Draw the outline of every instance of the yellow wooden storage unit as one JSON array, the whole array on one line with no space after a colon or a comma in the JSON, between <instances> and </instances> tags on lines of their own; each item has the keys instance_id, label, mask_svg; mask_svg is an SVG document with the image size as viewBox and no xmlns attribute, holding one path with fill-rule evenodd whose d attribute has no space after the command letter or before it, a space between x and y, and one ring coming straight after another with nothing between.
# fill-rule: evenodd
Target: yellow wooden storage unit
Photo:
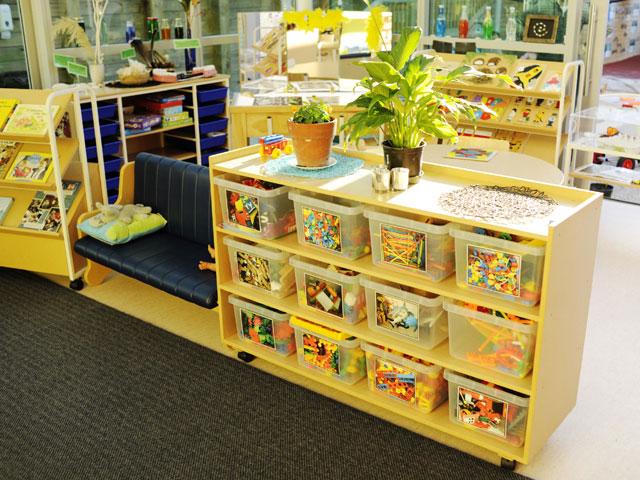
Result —
<instances>
[{"instance_id":1,"label":"yellow wooden storage unit","mask_svg":"<svg viewBox=\"0 0 640 480\"><path fill-rule=\"evenodd\" d=\"M271 373L289 378L326 396L342 399L354 407L367 411L371 405L383 410L385 419L456 446L472 444L500 457L509 466L515 462L528 463L572 409L576 402L594 264L594 259L602 195L593 192L429 164L425 164L425 176L407 191L377 194L372 191L370 165L381 162L381 157L353 152L367 161L366 167L348 177L325 180L281 176L273 177L263 175L257 147L253 146L210 157L211 178L222 174L261 179L296 188L303 192L329 195L395 211L507 232L546 242L541 302L531 307L458 288L454 275L438 283L427 280L422 275L384 269L374 266L370 255L353 260L327 255L315 248L299 245L295 232L274 240L265 240L224 228L218 186L212 181L213 220L219 294L220 331L225 345L239 352L246 352L267 362ZM523 378L516 378L450 357L447 340L432 350L425 350L413 343L380 335L367 327L366 321L351 325L299 306L295 293L283 299L233 283L228 254L223 238L228 236L249 240L258 244L363 273L371 277L508 312L537 322L538 332L533 371ZM530 397L527 429L524 446L518 447L450 422L447 403L428 414L419 414L403 405L370 392L365 378L352 386L299 367L295 355L283 357L261 346L238 338L233 307L228 301L231 293L379 345L386 346L450 369L502 386ZM441 193L472 184L527 186L543 190L560 204L549 217L522 224L502 224L477 221L452 215L438 207L437 198Z\"/></svg>"},{"instance_id":2,"label":"yellow wooden storage unit","mask_svg":"<svg viewBox=\"0 0 640 480\"><path fill-rule=\"evenodd\" d=\"M89 172L84 153L84 141L79 139L78 131L83 132L75 119L79 117L79 87L73 87L62 91L9 89L0 89L0 97L17 99L19 103L47 105L47 101L59 107L50 125L58 125L67 113L73 138L56 137L50 126L46 135L32 135L0 133L0 140L21 143L21 151L28 151L52 153L54 169L46 183L18 182L0 179L0 196L12 197L14 202L0 227L0 266L58 275L68 276L73 288L81 288L81 277L86 261L72 250L77 236L76 222L79 216L88 210L92 202ZM37 191L55 191L59 199L63 198L62 179L82 181L81 186L69 210L61 209L62 223L58 232L51 232L19 228L21 220L31 201Z\"/></svg>"}]
</instances>

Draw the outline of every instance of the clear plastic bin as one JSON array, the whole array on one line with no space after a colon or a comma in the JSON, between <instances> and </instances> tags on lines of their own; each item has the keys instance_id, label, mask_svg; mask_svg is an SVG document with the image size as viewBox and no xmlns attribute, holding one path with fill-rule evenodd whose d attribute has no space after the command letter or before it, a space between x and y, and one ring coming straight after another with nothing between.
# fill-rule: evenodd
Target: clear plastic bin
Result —
<instances>
[{"instance_id":1,"label":"clear plastic bin","mask_svg":"<svg viewBox=\"0 0 640 480\"><path fill-rule=\"evenodd\" d=\"M471 232L453 226L450 233L455 239L456 257L456 275L457 285L462 288L471 288L490 295L530 306L536 305L540 299L541 283L545 252L545 246L511 241ZM537 239L530 241L538 243Z\"/></svg>"},{"instance_id":2,"label":"clear plastic bin","mask_svg":"<svg viewBox=\"0 0 640 480\"><path fill-rule=\"evenodd\" d=\"M213 182L219 186L219 199L223 214L225 227L237 230L263 238L270 239L278 238L295 230L295 217L293 203L288 197L289 187L279 186L271 190L265 190L242 184L225 175L214 177Z\"/></svg>"},{"instance_id":3,"label":"clear plastic bin","mask_svg":"<svg viewBox=\"0 0 640 480\"><path fill-rule=\"evenodd\" d=\"M415 408L424 413L429 413L447 399L447 383L443 376L443 368L435 365L428 366L417 362L398 354L384 350L374 345L363 342L361 346L366 355L368 384L370 391L404 403L409 407Z\"/></svg>"},{"instance_id":4,"label":"clear plastic bin","mask_svg":"<svg viewBox=\"0 0 640 480\"><path fill-rule=\"evenodd\" d=\"M327 264L309 259L304 259L298 256L294 256L289 259L289 263L294 267L296 281L298 302L301 306L325 313L330 318L338 318L352 324L358 323L366 317L366 310L364 290L360 284L361 274L350 275L343 273L339 270L331 270Z\"/></svg>"},{"instance_id":5,"label":"clear plastic bin","mask_svg":"<svg viewBox=\"0 0 640 480\"><path fill-rule=\"evenodd\" d=\"M444 308L448 313L449 335L449 351L452 356L474 364L520 378L525 377L532 368L537 327L534 322L526 323L520 323L516 320L498 316L491 310L487 313L469 308L445 299Z\"/></svg>"},{"instance_id":6,"label":"clear plastic bin","mask_svg":"<svg viewBox=\"0 0 640 480\"><path fill-rule=\"evenodd\" d=\"M364 353L360 347L360 340L338 331L317 325L302 319L292 316L290 322L295 331L298 364L304 367L312 369L321 374L333 377L347 384L353 384L365 376L365 360Z\"/></svg>"},{"instance_id":7,"label":"clear plastic bin","mask_svg":"<svg viewBox=\"0 0 640 480\"><path fill-rule=\"evenodd\" d=\"M364 216L369 219L370 232L372 247L372 257L374 264L387 268L397 269L419 273L436 282L442 280L454 272L454 242L449 233L451 224L439 225L430 224L383 213L367 208L364 212Z\"/></svg>"},{"instance_id":8,"label":"clear plastic bin","mask_svg":"<svg viewBox=\"0 0 640 480\"><path fill-rule=\"evenodd\" d=\"M276 298L283 298L293 293L295 289L295 277L293 268L288 264L289 253L283 252L273 248L263 247L240 241L230 237L224 237L223 242L228 248L233 282L259 290L271 292Z\"/></svg>"},{"instance_id":9,"label":"clear plastic bin","mask_svg":"<svg viewBox=\"0 0 640 480\"><path fill-rule=\"evenodd\" d=\"M445 369L444 377L449 381L449 415L452 422L501 439L515 446L520 446L524 443L529 403L529 398L509 391L494 388L479 381Z\"/></svg>"},{"instance_id":10,"label":"clear plastic bin","mask_svg":"<svg viewBox=\"0 0 640 480\"><path fill-rule=\"evenodd\" d=\"M364 208L356 203L341 199L328 198L325 200L305 195L295 192L290 192L289 197L294 203L299 244L310 245L343 257L354 259L364 255L370 252L369 230L367 222L363 215Z\"/></svg>"},{"instance_id":11,"label":"clear plastic bin","mask_svg":"<svg viewBox=\"0 0 640 480\"><path fill-rule=\"evenodd\" d=\"M238 335L242 339L265 347L283 356L288 356L296 350L294 330L289 324L290 315L241 298L231 294L228 301L233 305Z\"/></svg>"},{"instance_id":12,"label":"clear plastic bin","mask_svg":"<svg viewBox=\"0 0 640 480\"><path fill-rule=\"evenodd\" d=\"M418 344L427 349L431 349L447 338L447 321L442 306L442 298L438 296L430 298L405 291L382 282L364 278L359 281L365 289L369 328L390 336Z\"/></svg>"}]
</instances>

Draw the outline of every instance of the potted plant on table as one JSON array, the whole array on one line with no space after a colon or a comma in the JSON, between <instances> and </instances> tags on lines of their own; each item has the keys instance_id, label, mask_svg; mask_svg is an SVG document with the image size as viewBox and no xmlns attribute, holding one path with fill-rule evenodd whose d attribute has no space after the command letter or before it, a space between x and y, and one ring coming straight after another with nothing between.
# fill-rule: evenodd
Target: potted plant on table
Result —
<instances>
[{"instance_id":1,"label":"potted plant on table","mask_svg":"<svg viewBox=\"0 0 640 480\"><path fill-rule=\"evenodd\" d=\"M327 106L321 102L311 102L304 105L296 111L292 118L288 120L288 127L298 165L302 167L323 167L328 165L334 135L335 121L330 115Z\"/></svg>"},{"instance_id":2,"label":"potted plant on table","mask_svg":"<svg viewBox=\"0 0 640 480\"><path fill-rule=\"evenodd\" d=\"M358 83L366 91L348 105L364 109L351 117L342 127L347 142L357 142L363 136L379 128L383 128L385 138L383 145L385 164L388 168L408 167L411 182L417 181L421 174L421 160L426 138L457 140L457 132L448 119L457 122L461 115L475 124L477 110L495 114L487 107L434 90L435 81L445 85L464 76L490 76L499 78L512 85L512 81L507 75L487 75L465 65L440 74L436 56L419 55L411 58L420 43L422 31L419 27L405 27L399 40L390 51L379 51L375 60L358 62L367 70L368 76Z\"/></svg>"}]
</instances>

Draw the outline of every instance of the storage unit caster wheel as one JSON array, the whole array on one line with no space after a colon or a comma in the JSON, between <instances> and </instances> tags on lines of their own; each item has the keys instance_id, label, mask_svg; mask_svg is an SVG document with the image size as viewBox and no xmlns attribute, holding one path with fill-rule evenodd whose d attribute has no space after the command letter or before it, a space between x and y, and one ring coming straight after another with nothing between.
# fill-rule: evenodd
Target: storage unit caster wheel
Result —
<instances>
[{"instance_id":1,"label":"storage unit caster wheel","mask_svg":"<svg viewBox=\"0 0 640 480\"><path fill-rule=\"evenodd\" d=\"M516 466L516 461L514 460L510 460L503 458L501 458L501 465L500 463L501 468L503 468L507 470L514 471Z\"/></svg>"},{"instance_id":2,"label":"storage unit caster wheel","mask_svg":"<svg viewBox=\"0 0 640 480\"><path fill-rule=\"evenodd\" d=\"M78 278L79 279L72 280L69 285L69 286L72 290L79 291L83 289L84 287L84 283L82 279Z\"/></svg>"},{"instance_id":3,"label":"storage unit caster wheel","mask_svg":"<svg viewBox=\"0 0 640 480\"><path fill-rule=\"evenodd\" d=\"M238 358L246 363L249 363L253 361L256 357L253 355L249 353L242 351L237 354Z\"/></svg>"}]
</instances>

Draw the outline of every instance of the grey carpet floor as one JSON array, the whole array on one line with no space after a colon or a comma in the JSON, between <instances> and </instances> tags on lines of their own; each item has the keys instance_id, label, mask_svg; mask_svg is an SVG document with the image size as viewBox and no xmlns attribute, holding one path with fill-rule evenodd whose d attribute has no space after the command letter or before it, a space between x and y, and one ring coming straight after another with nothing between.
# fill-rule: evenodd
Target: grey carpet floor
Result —
<instances>
[{"instance_id":1,"label":"grey carpet floor","mask_svg":"<svg viewBox=\"0 0 640 480\"><path fill-rule=\"evenodd\" d=\"M495 479L524 478L252 368L128 316L32 274L0 268L0 479L235 479L344 478L357 479Z\"/></svg>"}]
</instances>

